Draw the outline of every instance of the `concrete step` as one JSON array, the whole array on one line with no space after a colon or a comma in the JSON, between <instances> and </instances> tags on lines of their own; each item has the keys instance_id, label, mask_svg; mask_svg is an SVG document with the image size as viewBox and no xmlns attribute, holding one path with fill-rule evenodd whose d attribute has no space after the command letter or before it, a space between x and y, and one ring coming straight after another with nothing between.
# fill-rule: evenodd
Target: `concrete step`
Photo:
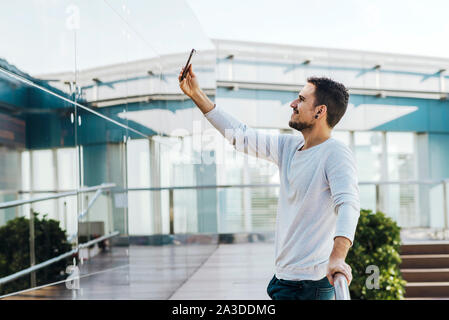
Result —
<instances>
[{"instance_id":1,"label":"concrete step","mask_svg":"<svg viewBox=\"0 0 449 320\"><path fill-rule=\"evenodd\" d=\"M436 298L449 297L449 282L412 282L406 284L406 288L405 297L408 298L419 297L426 298L424 297L431 298Z\"/></svg>"},{"instance_id":2,"label":"concrete step","mask_svg":"<svg viewBox=\"0 0 449 320\"><path fill-rule=\"evenodd\" d=\"M423 255L401 255L402 262L399 269L407 269L430 268L449 268L449 254L425 254Z\"/></svg>"},{"instance_id":3,"label":"concrete step","mask_svg":"<svg viewBox=\"0 0 449 320\"><path fill-rule=\"evenodd\" d=\"M449 300L449 297L410 297L408 298L404 298L404 300Z\"/></svg>"},{"instance_id":4,"label":"concrete step","mask_svg":"<svg viewBox=\"0 0 449 320\"><path fill-rule=\"evenodd\" d=\"M445 282L449 282L449 268L436 268L432 269L400 269L404 280L408 282Z\"/></svg>"},{"instance_id":5,"label":"concrete step","mask_svg":"<svg viewBox=\"0 0 449 320\"><path fill-rule=\"evenodd\" d=\"M449 254L449 241L433 241L431 242L412 243L402 244L400 248L400 255L406 255L429 254Z\"/></svg>"}]
</instances>

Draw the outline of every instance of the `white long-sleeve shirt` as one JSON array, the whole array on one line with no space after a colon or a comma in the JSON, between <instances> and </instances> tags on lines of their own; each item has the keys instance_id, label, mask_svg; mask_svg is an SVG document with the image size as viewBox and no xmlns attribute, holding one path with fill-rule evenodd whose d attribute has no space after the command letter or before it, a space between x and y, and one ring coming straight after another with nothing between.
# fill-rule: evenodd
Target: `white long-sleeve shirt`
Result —
<instances>
[{"instance_id":1,"label":"white long-sleeve shirt","mask_svg":"<svg viewBox=\"0 0 449 320\"><path fill-rule=\"evenodd\" d=\"M264 134L245 125L216 106L205 115L209 122L238 150L276 163L279 167L280 185L276 222L275 241L275 274L278 279L293 280L319 280L326 276L328 260L333 248L334 237L341 236L348 238L352 244L360 212L359 193L356 164L351 150L342 143L332 138L305 150L298 151L305 143L304 137L290 134L270 135Z\"/></svg>"}]
</instances>

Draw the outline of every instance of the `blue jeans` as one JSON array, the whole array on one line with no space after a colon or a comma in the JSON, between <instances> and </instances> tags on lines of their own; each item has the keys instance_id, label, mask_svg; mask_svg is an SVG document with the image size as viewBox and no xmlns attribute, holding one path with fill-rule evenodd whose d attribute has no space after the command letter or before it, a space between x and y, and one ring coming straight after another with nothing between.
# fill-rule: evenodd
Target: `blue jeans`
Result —
<instances>
[{"instance_id":1,"label":"blue jeans","mask_svg":"<svg viewBox=\"0 0 449 320\"><path fill-rule=\"evenodd\" d=\"M267 292L271 299L276 300L331 300L335 299L335 291L333 286L331 285L326 277L316 281L308 280L297 281L277 279L274 275L267 288Z\"/></svg>"}]
</instances>

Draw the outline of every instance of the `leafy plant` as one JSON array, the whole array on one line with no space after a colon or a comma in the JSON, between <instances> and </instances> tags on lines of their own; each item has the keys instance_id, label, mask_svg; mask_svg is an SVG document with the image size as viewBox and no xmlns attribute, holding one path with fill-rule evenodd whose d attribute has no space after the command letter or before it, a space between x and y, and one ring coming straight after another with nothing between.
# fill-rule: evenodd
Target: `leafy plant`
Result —
<instances>
[{"instance_id":1,"label":"leafy plant","mask_svg":"<svg viewBox=\"0 0 449 320\"><path fill-rule=\"evenodd\" d=\"M6 225L0 227L0 278L7 276L30 267L30 220L24 217L20 217L8 221ZM67 237L65 233L59 226L59 221L48 219L45 214L40 220L37 213L33 212L34 218L35 240L35 250L36 264L40 263L69 251L71 250L71 246L67 241ZM66 278L65 269L70 262L71 258L61 260L41 269L36 272L36 284L37 286L61 280ZM1 286L0 291L1 295L30 288L30 275L25 275Z\"/></svg>"},{"instance_id":2,"label":"leafy plant","mask_svg":"<svg viewBox=\"0 0 449 320\"><path fill-rule=\"evenodd\" d=\"M370 299L393 300L403 299L406 281L402 280L402 275L399 267L401 260L399 252L401 243L400 236L400 227L390 218L380 211L374 213L370 210L365 210L361 209L360 216L353 245L349 252L346 261L352 268L353 280L350 286L351 299ZM378 289L367 286L367 278L371 276L368 280L369 284L375 284L374 273L366 268L371 265L375 266L379 269L378 280Z\"/></svg>"}]
</instances>

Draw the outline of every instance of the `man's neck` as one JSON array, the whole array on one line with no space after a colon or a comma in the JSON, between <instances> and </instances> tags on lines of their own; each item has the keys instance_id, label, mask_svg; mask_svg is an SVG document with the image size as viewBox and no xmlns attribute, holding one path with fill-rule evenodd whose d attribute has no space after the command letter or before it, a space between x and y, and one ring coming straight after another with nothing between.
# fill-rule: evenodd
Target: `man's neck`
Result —
<instances>
[{"instance_id":1,"label":"man's neck","mask_svg":"<svg viewBox=\"0 0 449 320\"><path fill-rule=\"evenodd\" d=\"M303 136L304 136L305 142L303 146L300 150L305 150L322 143L327 140L331 137L331 130L327 130L329 131L316 132L306 131L302 132Z\"/></svg>"}]
</instances>

